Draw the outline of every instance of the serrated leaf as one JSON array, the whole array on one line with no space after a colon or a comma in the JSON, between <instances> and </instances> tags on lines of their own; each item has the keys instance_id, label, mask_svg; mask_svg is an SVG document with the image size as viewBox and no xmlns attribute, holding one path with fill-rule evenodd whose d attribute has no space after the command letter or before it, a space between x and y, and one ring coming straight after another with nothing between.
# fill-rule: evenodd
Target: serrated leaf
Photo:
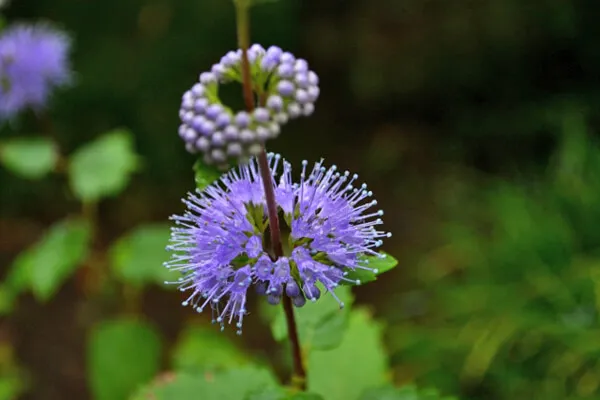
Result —
<instances>
[{"instance_id":1,"label":"serrated leaf","mask_svg":"<svg viewBox=\"0 0 600 400\"><path fill-rule=\"evenodd\" d=\"M358 309L350 313L349 326L339 346L331 350L314 350L308 356L307 369L308 389L323 396L329 400L348 400L357 399L365 389L385 383L388 368L387 357L381 341L381 326L373 321L365 309Z\"/></svg>"},{"instance_id":2,"label":"serrated leaf","mask_svg":"<svg viewBox=\"0 0 600 400\"><path fill-rule=\"evenodd\" d=\"M208 186L218 179L223 174L216 167L207 165L203 163L201 159L198 159L193 167L195 179L196 187L199 190L204 190Z\"/></svg>"},{"instance_id":3,"label":"serrated leaf","mask_svg":"<svg viewBox=\"0 0 600 400\"><path fill-rule=\"evenodd\" d=\"M344 334L350 307L353 301L353 296L349 287L340 286L335 291L335 295L345 304L345 308L341 309L338 303L330 293L326 293L321 286L322 297L314 303L309 301L301 308L294 308L300 339L304 351L309 351L312 349L327 349L336 347L341 341ZM271 325L272 332L275 339L279 341L288 339L285 317L281 307L277 307Z\"/></svg>"},{"instance_id":4,"label":"serrated leaf","mask_svg":"<svg viewBox=\"0 0 600 400\"><path fill-rule=\"evenodd\" d=\"M44 177L54 169L59 157L57 149L55 145L50 139L42 138L35 138L33 139L16 139L0 144L0 160L5 167L20 176L31 179L39 179Z\"/></svg>"},{"instance_id":5,"label":"serrated leaf","mask_svg":"<svg viewBox=\"0 0 600 400\"><path fill-rule=\"evenodd\" d=\"M40 241L19 255L11 268L7 282L11 289L18 293L27 285L31 287L33 294L41 301L45 301L52 297L62 284L73 272L86 257L88 253L91 234L90 226L87 221L79 219L63 220L51 226Z\"/></svg>"},{"instance_id":6,"label":"serrated leaf","mask_svg":"<svg viewBox=\"0 0 600 400\"><path fill-rule=\"evenodd\" d=\"M364 256L363 258L368 261L368 265L369 267L377 270L377 273L367 270L361 269L357 269L353 271L349 271L346 278L353 281L359 280L361 285L362 284L369 282L375 281L379 275L392 269L398 265L398 261L392 256L384 252L379 253L385 256L381 258L376 256ZM342 281L343 284L353 284L346 281Z\"/></svg>"},{"instance_id":7,"label":"serrated leaf","mask_svg":"<svg viewBox=\"0 0 600 400\"><path fill-rule=\"evenodd\" d=\"M94 202L104 197L113 196L124 190L130 179L131 174L138 169L138 157L135 153L133 146L133 137L129 131L122 129L117 129L104 134L92 142L85 145L79 149L72 155L69 165L69 175L71 187L76 197L84 202Z\"/></svg>"},{"instance_id":8,"label":"serrated leaf","mask_svg":"<svg viewBox=\"0 0 600 400\"><path fill-rule=\"evenodd\" d=\"M177 370L208 370L238 366L249 363L251 359L229 340L220 332L209 326L192 325L186 328L183 332L174 350L173 357L173 367Z\"/></svg>"},{"instance_id":9,"label":"serrated leaf","mask_svg":"<svg viewBox=\"0 0 600 400\"><path fill-rule=\"evenodd\" d=\"M89 383L95 400L124 400L130 397L140 386L153 378L159 370L161 351L161 340L153 327L141 321L123 319L103 322L92 331L87 346L87 367Z\"/></svg>"},{"instance_id":10,"label":"serrated leaf","mask_svg":"<svg viewBox=\"0 0 600 400\"><path fill-rule=\"evenodd\" d=\"M194 374L183 372L178 373L160 380L141 390L131 400L174 400L185 399L220 400L244 400L254 392L278 386L271 372L265 369L252 366L248 366L216 373L209 372L202 374Z\"/></svg>"},{"instance_id":11,"label":"serrated leaf","mask_svg":"<svg viewBox=\"0 0 600 400\"><path fill-rule=\"evenodd\" d=\"M110 265L116 277L122 281L138 286L150 283L163 284L165 280L173 279L173 274L162 264L169 259L169 254L165 249L170 236L170 227L165 224L150 224L137 227L119 239L110 249Z\"/></svg>"}]
</instances>

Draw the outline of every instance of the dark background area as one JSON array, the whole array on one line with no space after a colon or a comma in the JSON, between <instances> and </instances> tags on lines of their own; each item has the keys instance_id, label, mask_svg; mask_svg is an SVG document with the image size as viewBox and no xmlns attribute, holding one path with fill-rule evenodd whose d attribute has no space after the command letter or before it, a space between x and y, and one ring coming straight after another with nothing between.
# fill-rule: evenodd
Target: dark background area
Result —
<instances>
[{"instance_id":1,"label":"dark background area","mask_svg":"<svg viewBox=\"0 0 600 400\"><path fill-rule=\"evenodd\" d=\"M477 338L459 339L474 319L496 332L495 316L521 322L520 307L502 308L514 290L526 291L520 271L529 268L522 258L529 237L516 235L514 242L502 242L506 261L493 263L501 257L487 246L501 221L524 219L512 206L493 208L501 186L522 194L534 211L550 197L548 170L566 137L565 116L580 116L587 137L593 137L600 120L600 54L598 20L600 6L593 1L535 0L281 0L254 8L252 15L252 42L278 45L308 60L321 79L321 94L314 116L290 123L268 149L279 152L294 163L322 158L359 174L375 193L386 214L386 229L395 233L384 247L402 263L384 279L356 290L359 302L370 305L388 327L386 338L397 382L427 383L466 399L600 398L600 368L595 350L580 355L584 362L560 384L563 395L557 395L556 376L548 370L568 341L556 343L552 334L541 332L542 347L520 343L519 332L527 332L529 325L515 321L515 333L495 346L494 355L480 375L465 372ZM8 21L48 19L72 33L74 40L73 66L77 84L55 97L48 116L65 155L108 129L127 126L135 135L135 146L143 158L143 168L123 195L100 203L98 249L139 223L164 222L168 216L181 211L180 197L193 188L192 156L186 153L177 133L179 105L182 93L225 52L236 47L234 11L228 0L13 0L4 11ZM0 333L14 345L15 356L35 383L23 399L89 398L83 348L86 328L101 317L130 311L120 293L88 296L93 278L80 273L48 304L39 304L29 295L22 296L14 313L0 323ZM66 214L80 212L61 176L32 184L0 169L0 272L51 223ZM166 337L173 342L190 311L181 307L178 294L156 287L146 290L139 311L158 324ZM273 344L259 320L249 320L242 341L257 354L267 357ZM591 224L600 203L592 203L572 225L579 241L599 249L594 227L590 239L583 238L582 223ZM2 136L50 129L30 114L15 126L3 128ZM485 252L487 272L483 272L466 247ZM580 378L590 372L597 384L590 389L581 389ZM541 231L546 214L528 214ZM485 304L480 310L460 312L467 302ZM478 233L463 239L462 232L476 225ZM587 187L598 185L598 176L591 172ZM574 247L573 259L588 250L585 246ZM595 308L592 325L584 328L588 333L597 328ZM485 302L485 292L498 294L498 299ZM465 300L440 295L463 293ZM577 194L569 210L579 210ZM582 339L569 330L573 342Z\"/></svg>"}]
</instances>

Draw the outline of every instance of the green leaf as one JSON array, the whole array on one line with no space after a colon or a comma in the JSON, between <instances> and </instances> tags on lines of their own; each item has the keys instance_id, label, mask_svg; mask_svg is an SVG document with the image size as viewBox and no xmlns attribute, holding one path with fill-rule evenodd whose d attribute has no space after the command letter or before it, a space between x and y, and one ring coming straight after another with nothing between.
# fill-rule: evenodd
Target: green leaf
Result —
<instances>
[{"instance_id":1,"label":"green leaf","mask_svg":"<svg viewBox=\"0 0 600 400\"><path fill-rule=\"evenodd\" d=\"M363 258L368 261L368 265L369 267L377 270L377 273L367 270L361 269L357 269L353 271L349 271L346 278L354 281L358 280L362 284L376 280L377 276L392 269L398 265L398 261L392 256L384 252L380 252L383 256L382 258L375 256L364 256ZM343 284L353 284L344 280Z\"/></svg>"},{"instance_id":2,"label":"green leaf","mask_svg":"<svg viewBox=\"0 0 600 400\"><path fill-rule=\"evenodd\" d=\"M196 186L198 190L204 190L208 186L218 179L223 174L216 167L207 165L203 163L201 159L198 159L194 165L193 168L195 174L195 178Z\"/></svg>"},{"instance_id":3,"label":"green leaf","mask_svg":"<svg viewBox=\"0 0 600 400\"><path fill-rule=\"evenodd\" d=\"M305 392L300 392L288 398L290 400L325 400L325 398L320 395L315 393Z\"/></svg>"},{"instance_id":4,"label":"green leaf","mask_svg":"<svg viewBox=\"0 0 600 400\"><path fill-rule=\"evenodd\" d=\"M174 350L173 357L173 367L177 370L207 370L238 366L250 363L248 356L244 353L220 332L211 326L191 325L186 328L181 335Z\"/></svg>"},{"instance_id":5,"label":"green leaf","mask_svg":"<svg viewBox=\"0 0 600 400\"><path fill-rule=\"evenodd\" d=\"M330 400L349 400L356 399L367 388L385 383L387 379L387 359L385 350L381 342L381 327L371 319L366 310L358 309L350 313L349 326L340 345L336 348L331 350L314 350L309 354L307 366L309 390L320 394Z\"/></svg>"},{"instance_id":6,"label":"green leaf","mask_svg":"<svg viewBox=\"0 0 600 400\"><path fill-rule=\"evenodd\" d=\"M295 308L295 312L300 339L302 345L305 351L309 351L312 349L328 349L336 347L342 340L348 321L349 309L353 301L353 296L349 287L341 286L335 290L335 295L346 305L342 310L333 296L320 287L322 295L320 299L314 303L309 301L301 308ZM273 336L278 341L283 341L288 339L285 317L281 307L277 307L271 325Z\"/></svg>"},{"instance_id":7,"label":"green leaf","mask_svg":"<svg viewBox=\"0 0 600 400\"><path fill-rule=\"evenodd\" d=\"M453 397L442 397L437 390L431 388L419 390L415 385L409 385L398 388L389 385L380 387L367 389L360 398L360 400L457 400Z\"/></svg>"},{"instance_id":8,"label":"green leaf","mask_svg":"<svg viewBox=\"0 0 600 400\"><path fill-rule=\"evenodd\" d=\"M129 131L122 129L118 129L106 133L94 141L85 145L74 153L69 164L69 176L72 189L77 198L85 202L94 202L104 197L116 195L125 189L129 181L131 174L137 170L139 161L133 147L133 137Z\"/></svg>"},{"instance_id":9,"label":"green leaf","mask_svg":"<svg viewBox=\"0 0 600 400\"><path fill-rule=\"evenodd\" d=\"M216 373L208 372L202 374L194 374L181 372L158 381L139 391L131 400L184 400L191 399L214 400L243 400L259 391L265 391L269 388L278 386L271 372L265 369L252 366L248 366Z\"/></svg>"},{"instance_id":10,"label":"green leaf","mask_svg":"<svg viewBox=\"0 0 600 400\"><path fill-rule=\"evenodd\" d=\"M143 384L152 379L159 370L161 353L161 341L157 333L152 326L140 321L123 319L121 320L105 321L91 332L87 346L87 367L90 385L95 400L125 400Z\"/></svg>"},{"instance_id":11,"label":"green leaf","mask_svg":"<svg viewBox=\"0 0 600 400\"><path fill-rule=\"evenodd\" d=\"M40 241L19 255L13 264L6 281L10 288L17 293L24 289L26 285L30 286L34 295L41 301L46 301L52 297L62 284L74 271L86 257L88 253L91 233L90 225L83 219L68 219L55 224L48 230Z\"/></svg>"},{"instance_id":12,"label":"green leaf","mask_svg":"<svg viewBox=\"0 0 600 400\"><path fill-rule=\"evenodd\" d=\"M39 179L44 177L54 169L59 157L57 148L51 140L43 138L35 138L33 139L15 139L0 145L0 160L6 168L19 175L25 178L34 179Z\"/></svg>"},{"instance_id":13,"label":"green leaf","mask_svg":"<svg viewBox=\"0 0 600 400\"><path fill-rule=\"evenodd\" d=\"M174 275L162 264L169 259L169 254L165 249L170 237L170 227L165 224L150 224L138 227L119 239L110 250L110 265L116 277L124 282L139 286L149 283L163 284L165 280L173 280Z\"/></svg>"}]
</instances>

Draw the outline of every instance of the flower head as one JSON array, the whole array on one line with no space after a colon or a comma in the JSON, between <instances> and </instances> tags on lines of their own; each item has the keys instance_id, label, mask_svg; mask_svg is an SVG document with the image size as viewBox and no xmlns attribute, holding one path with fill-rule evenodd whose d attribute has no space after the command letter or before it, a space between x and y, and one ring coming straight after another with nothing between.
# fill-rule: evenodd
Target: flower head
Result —
<instances>
[{"instance_id":1,"label":"flower head","mask_svg":"<svg viewBox=\"0 0 600 400\"><path fill-rule=\"evenodd\" d=\"M0 37L0 119L9 118L24 109L30 107L36 109L43 107L46 103L52 89L68 82L70 78L70 72L68 62L68 53L70 46L70 39L63 33L45 25L17 25L7 29Z\"/></svg>"},{"instance_id":2,"label":"flower head","mask_svg":"<svg viewBox=\"0 0 600 400\"><path fill-rule=\"evenodd\" d=\"M171 217L177 225L172 230L171 244L167 249L174 252L174 256L166 265L169 269L181 272L182 276L174 283L179 285L181 290L191 292L183 304L193 306L199 313L209 306L213 313L213 321L222 324L235 322L240 330L246 312L246 298L248 289L253 286L258 294L266 296L269 303L278 304L283 296L289 296L297 307L303 306L307 300L316 301L321 295L321 287L335 296L334 289L344 281L359 284L346 277L349 271L359 269L372 270L363 255L377 255L376 249L383 243L381 239L392 235L376 228L382 224L382 211L370 211L377 203L365 185L354 187L357 176L338 172L335 166L326 169L320 161L309 171L307 161L303 162L299 183L293 183L291 165L277 155L268 156L274 186L285 257L276 258L271 250L269 225L262 182L255 159L224 175L219 181L198 194L190 194L184 201L188 209L183 215Z\"/></svg>"}]
</instances>

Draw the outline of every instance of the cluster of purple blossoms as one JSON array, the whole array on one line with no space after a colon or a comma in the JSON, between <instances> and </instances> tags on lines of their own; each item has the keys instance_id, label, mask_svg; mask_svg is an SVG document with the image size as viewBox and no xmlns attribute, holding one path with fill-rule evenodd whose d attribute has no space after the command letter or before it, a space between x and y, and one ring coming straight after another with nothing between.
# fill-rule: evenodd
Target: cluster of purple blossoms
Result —
<instances>
[{"instance_id":1,"label":"cluster of purple blossoms","mask_svg":"<svg viewBox=\"0 0 600 400\"><path fill-rule=\"evenodd\" d=\"M246 163L249 158L258 154L267 140L278 136L282 125L297 117L311 115L314 110L314 104L320 93L318 75L309 69L308 64L304 59L299 59L278 47L272 46L266 49L256 43L247 50L254 93L261 100L261 104L251 113L244 111L235 112L230 108L222 103L218 96L219 85L232 81L242 82L242 50L231 51L221 58L220 62L213 65L210 72L204 72L200 74L198 83L184 93L179 113L182 123L179 128L179 135L185 141L187 150L192 153L201 152L204 156L204 163L226 167L230 159Z\"/></svg>"},{"instance_id":2,"label":"cluster of purple blossoms","mask_svg":"<svg viewBox=\"0 0 600 400\"><path fill-rule=\"evenodd\" d=\"M36 110L42 108L46 103L52 90L69 82L71 76L68 57L71 42L67 35L46 25L16 25L5 30L0 37L0 119L7 119L28 108Z\"/></svg>"},{"instance_id":3,"label":"cluster of purple blossoms","mask_svg":"<svg viewBox=\"0 0 600 400\"><path fill-rule=\"evenodd\" d=\"M357 176L346 172L339 172L335 166L326 169L320 161L309 171L306 160L302 164L300 183L292 183L291 165L278 155L268 154L280 221L280 225L284 256L277 259L271 251L269 223L262 180L255 159L229 172L197 195L191 194L184 201L188 209L183 215L172 217L176 225L172 230L171 244L167 249L175 254L165 266L182 274L178 280L170 283L179 285L180 290L191 292L184 305L191 305L199 312L210 306L214 322L221 324L236 322L240 334L246 312L247 292L252 285L258 294L266 296L269 303L278 304L283 296L289 296L296 307L302 307L307 300L316 301L321 295L321 289L329 291L343 308L343 304L335 295L334 289L345 281L354 284L361 283L347 277L349 271L360 269L378 272L369 267L365 255L375 256L383 238L392 235L376 228L382 224L382 211L371 211L377 203L365 185L354 186Z\"/></svg>"}]
</instances>

